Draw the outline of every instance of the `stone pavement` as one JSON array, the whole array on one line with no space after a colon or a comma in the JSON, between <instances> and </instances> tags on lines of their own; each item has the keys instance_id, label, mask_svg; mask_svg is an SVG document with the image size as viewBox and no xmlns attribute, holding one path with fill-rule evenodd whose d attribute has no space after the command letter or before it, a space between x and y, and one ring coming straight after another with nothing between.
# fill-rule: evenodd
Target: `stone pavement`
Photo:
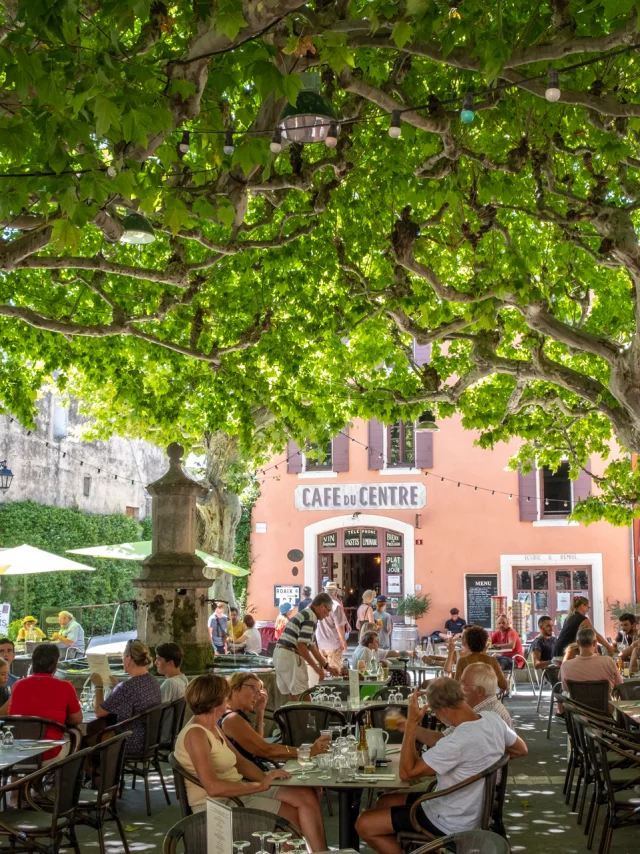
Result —
<instances>
[{"instance_id":1,"label":"stone pavement","mask_svg":"<svg viewBox=\"0 0 640 854\"><path fill-rule=\"evenodd\" d=\"M535 698L521 685L517 695L507 702L518 730L529 746L529 755L510 764L510 779L505 806L505 822L513 852L529 854L584 854L587 850L583 828L576 825L576 817L565 804L562 789L567 752L566 733L563 723L554 721L551 740L546 739L546 715L535 714ZM146 818L143 791L140 780L134 793L128 786L121 802L121 813L128 830L127 835L132 854L161 854L164 834L180 817L173 790L173 779L167 766L166 778L173 805L167 806L158 780L152 778L152 817ZM637 854L640 841L639 829L629 828L614 832L612 854ZM333 817L329 817L324 806L328 843L333 848L337 847L337 803L333 794ZM87 828L79 828L79 838L83 853L98 852L98 843L94 832ZM118 854L122 849L112 825L108 825L106 836L106 854ZM594 846L596 853L599 845L600 824ZM545 701L542 712L549 708Z\"/></svg>"}]
</instances>

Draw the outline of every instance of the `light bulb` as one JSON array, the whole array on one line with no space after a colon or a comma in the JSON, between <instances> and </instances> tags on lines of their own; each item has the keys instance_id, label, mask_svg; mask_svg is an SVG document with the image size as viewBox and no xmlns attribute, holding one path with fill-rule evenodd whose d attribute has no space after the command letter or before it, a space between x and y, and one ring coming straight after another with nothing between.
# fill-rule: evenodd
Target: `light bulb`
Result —
<instances>
[{"instance_id":1,"label":"light bulb","mask_svg":"<svg viewBox=\"0 0 640 854\"><path fill-rule=\"evenodd\" d=\"M108 178L114 178L118 175L117 170L115 166L111 165L106 170Z\"/></svg>"},{"instance_id":2,"label":"light bulb","mask_svg":"<svg viewBox=\"0 0 640 854\"><path fill-rule=\"evenodd\" d=\"M274 132L272 140L270 144L270 151L275 154L281 153L282 145L281 141L282 137L282 133L280 128L276 128Z\"/></svg>"},{"instance_id":3,"label":"light bulb","mask_svg":"<svg viewBox=\"0 0 640 854\"><path fill-rule=\"evenodd\" d=\"M179 152L183 154L187 153L190 149L190 138L189 131L184 130L182 137L178 147Z\"/></svg>"},{"instance_id":4,"label":"light bulb","mask_svg":"<svg viewBox=\"0 0 640 854\"><path fill-rule=\"evenodd\" d=\"M230 129L225 132L225 140L223 148L223 152L228 155L232 155L234 153L233 134L232 130Z\"/></svg>"},{"instance_id":5,"label":"light bulb","mask_svg":"<svg viewBox=\"0 0 640 854\"><path fill-rule=\"evenodd\" d=\"M389 136L394 139L401 137L400 110L392 110L391 121L388 131Z\"/></svg>"},{"instance_id":6,"label":"light bulb","mask_svg":"<svg viewBox=\"0 0 640 854\"><path fill-rule=\"evenodd\" d=\"M338 139L339 129L338 124L332 121L329 126L326 138L325 139L325 143L328 147L332 148L336 147Z\"/></svg>"},{"instance_id":7,"label":"light bulb","mask_svg":"<svg viewBox=\"0 0 640 854\"><path fill-rule=\"evenodd\" d=\"M473 121L475 114L473 107L474 99L472 93L467 93L464 95L462 108L460 114L460 118L463 123L470 123Z\"/></svg>"},{"instance_id":8,"label":"light bulb","mask_svg":"<svg viewBox=\"0 0 640 854\"><path fill-rule=\"evenodd\" d=\"M545 97L548 102L557 102L561 96L561 91L559 87L559 78L557 70L551 68L548 73L548 79L547 88L545 92Z\"/></svg>"}]
</instances>

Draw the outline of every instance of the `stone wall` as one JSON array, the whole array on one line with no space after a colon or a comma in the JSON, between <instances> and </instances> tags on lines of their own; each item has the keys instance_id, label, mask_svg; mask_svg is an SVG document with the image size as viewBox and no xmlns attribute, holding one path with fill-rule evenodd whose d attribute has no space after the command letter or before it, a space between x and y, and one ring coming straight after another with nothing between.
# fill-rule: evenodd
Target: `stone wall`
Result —
<instances>
[{"instance_id":1,"label":"stone wall","mask_svg":"<svg viewBox=\"0 0 640 854\"><path fill-rule=\"evenodd\" d=\"M146 491L146 484L153 482L167 470L164 452L150 443L113 436L109 441L83 441L77 438L86 419L78 413L78 401L72 400L66 405L52 393L47 392L40 397L37 430L28 435L25 429L8 415L0 416L0 459L6 459L14 477L10 488L3 497L4 502L31 500L43 504L76 509L97 514L126 513L142 520L150 511L151 503ZM83 465L74 457L83 459Z\"/></svg>"}]
</instances>

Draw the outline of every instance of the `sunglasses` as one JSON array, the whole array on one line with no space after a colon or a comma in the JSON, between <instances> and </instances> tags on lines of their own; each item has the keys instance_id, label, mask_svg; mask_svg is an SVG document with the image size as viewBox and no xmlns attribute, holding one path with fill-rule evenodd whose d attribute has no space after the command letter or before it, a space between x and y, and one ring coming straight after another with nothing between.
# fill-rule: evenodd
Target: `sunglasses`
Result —
<instances>
[{"instance_id":1,"label":"sunglasses","mask_svg":"<svg viewBox=\"0 0 640 854\"><path fill-rule=\"evenodd\" d=\"M246 682L244 683L243 683L242 687L246 687L250 689L254 694L256 694L260 692L260 687L250 683Z\"/></svg>"}]
</instances>

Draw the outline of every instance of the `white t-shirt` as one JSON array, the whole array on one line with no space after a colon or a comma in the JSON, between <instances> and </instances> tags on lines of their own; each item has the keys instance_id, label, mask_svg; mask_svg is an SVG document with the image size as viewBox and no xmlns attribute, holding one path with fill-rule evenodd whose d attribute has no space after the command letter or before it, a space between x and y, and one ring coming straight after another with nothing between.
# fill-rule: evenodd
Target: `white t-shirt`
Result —
<instances>
[{"instance_id":1,"label":"white t-shirt","mask_svg":"<svg viewBox=\"0 0 640 854\"><path fill-rule=\"evenodd\" d=\"M363 660L368 668L371 660L375 657L379 662L384 659L386 651L379 649L376 651L368 647L358 645L353 652L351 659L351 669L357 669L358 661Z\"/></svg>"},{"instance_id":2,"label":"white t-shirt","mask_svg":"<svg viewBox=\"0 0 640 854\"><path fill-rule=\"evenodd\" d=\"M262 650L262 640L260 632L257 628L254 627L247 630L242 637L242 643L244 643L245 651L260 654Z\"/></svg>"},{"instance_id":3,"label":"white t-shirt","mask_svg":"<svg viewBox=\"0 0 640 854\"><path fill-rule=\"evenodd\" d=\"M461 782L487 769L503 756L507 748L515 743L517 736L495 712L480 712L481 720L461 723L445 738L439 740L424 756L424 760L437 774L437 791ZM477 828L481 817L484 781L480 780L459 791L423 804L425 813L432 823L447 835Z\"/></svg>"},{"instance_id":4,"label":"white t-shirt","mask_svg":"<svg viewBox=\"0 0 640 854\"><path fill-rule=\"evenodd\" d=\"M161 689L162 703L168 703L183 697L185 693L189 680L184 674L181 673L168 678L163 681L160 687Z\"/></svg>"}]
</instances>

